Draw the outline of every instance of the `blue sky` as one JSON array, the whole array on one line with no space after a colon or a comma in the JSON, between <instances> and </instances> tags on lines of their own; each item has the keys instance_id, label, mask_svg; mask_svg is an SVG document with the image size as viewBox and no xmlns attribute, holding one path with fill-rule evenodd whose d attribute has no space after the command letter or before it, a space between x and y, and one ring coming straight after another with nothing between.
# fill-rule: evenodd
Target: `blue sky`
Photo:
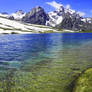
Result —
<instances>
[{"instance_id":1,"label":"blue sky","mask_svg":"<svg viewBox=\"0 0 92 92\"><path fill-rule=\"evenodd\" d=\"M45 10L47 12L54 10L54 8L47 4L46 3L46 2L50 2L50 4L53 0L0 0L0 12L6 12L10 13L14 12L18 10L22 10L26 12L27 12L33 8L33 7L38 6L42 6ZM73 9L77 11L82 12L86 15L84 16L91 17L92 17L92 0L54 0L55 1L58 3L63 4L65 7L67 5L71 7L71 9Z\"/></svg>"}]
</instances>

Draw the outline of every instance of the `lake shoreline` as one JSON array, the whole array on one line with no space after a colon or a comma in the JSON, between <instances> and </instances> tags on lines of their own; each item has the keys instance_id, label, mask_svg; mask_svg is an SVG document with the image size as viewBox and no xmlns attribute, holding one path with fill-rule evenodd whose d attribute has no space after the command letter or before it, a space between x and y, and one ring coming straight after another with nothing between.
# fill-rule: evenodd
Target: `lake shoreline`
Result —
<instances>
[{"instance_id":1,"label":"lake shoreline","mask_svg":"<svg viewBox=\"0 0 92 92\"><path fill-rule=\"evenodd\" d=\"M26 31L14 30L0 30L0 34L38 34L43 33L41 34L48 33L76 33L80 31L76 31L64 29L61 31L60 31L56 29L51 29L53 30L47 30L43 31L33 32L29 30L30 31Z\"/></svg>"}]
</instances>

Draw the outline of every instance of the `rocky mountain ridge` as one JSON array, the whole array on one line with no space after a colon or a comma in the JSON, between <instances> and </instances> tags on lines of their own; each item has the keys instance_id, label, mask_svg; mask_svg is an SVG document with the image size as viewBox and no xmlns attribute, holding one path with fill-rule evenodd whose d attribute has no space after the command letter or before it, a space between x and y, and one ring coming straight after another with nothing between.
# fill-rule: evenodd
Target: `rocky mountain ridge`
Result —
<instances>
[{"instance_id":1,"label":"rocky mountain ridge","mask_svg":"<svg viewBox=\"0 0 92 92\"><path fill-rule=\"evenodd\" d=\"M0 13L0 16L3 17L7 18L11 20L15 20L20 21L24 23L36 24L40 25L44 25L58 28L65 29L73 30L77 31L86 30L92 30L92 18L85 18L79 14L79 13L74 10L67 8L63 7L65 6L59 6L61 7L56 10L48 13L45 12L45 11L42 7L38 6L34 8L30 11L31 12L25 13L21 10L18 11L9 15L10 14L4 13Z\"/></svg>"},{"instance_id":2,"label":"rocky mountain ridge","mask_svg":"<svg viewBox=\"0 0 92 92\"><path fill-rule=\"evenodd\" d=\"M49 21L46 22L46 25L55 27L64 29L75 30L75 31L78 30L76 31L80 30L78 31L85 30L92 30L92 18L85 18L79 14L79 13L74 10L65 8L62 6L57 10L52 12L49 12L48 14L50 18L49 17Z\"/></svg>"},{"instance_id":3,"label":"rocky mountain ridge","mask_svg":"<svg viewBox=\"0 0 92 92\"><path fill-rule=\"evenodd\" d=\"M34 8L29 12L27 13L26 14L22 19L23 22L34 24L45 25L47 20L48 20L48 17L44 10L44 9L39 6L38 6Z\"/></svg>"}]
</instances>

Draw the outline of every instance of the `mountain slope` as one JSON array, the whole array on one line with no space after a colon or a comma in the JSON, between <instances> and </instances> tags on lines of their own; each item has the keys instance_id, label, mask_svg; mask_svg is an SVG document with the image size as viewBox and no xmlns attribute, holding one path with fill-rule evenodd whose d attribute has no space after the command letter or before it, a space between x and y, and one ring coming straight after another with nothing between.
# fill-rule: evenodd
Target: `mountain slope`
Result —
<instances>
[{"instance_id":1,"label":"mountain slope","mask_svg":"<svg viewBox=\"0 0 92 92\"><path fill-rule=\"evenodd\" d=\"M6 19L8 18L0 17L0 33L41 33L39 32L43 33L48 31L49 32L56 32L56 30L55 30L50 27L40 25L36 25L24 23L18 21L12 20Z\"/></svg>"}]
</instances>

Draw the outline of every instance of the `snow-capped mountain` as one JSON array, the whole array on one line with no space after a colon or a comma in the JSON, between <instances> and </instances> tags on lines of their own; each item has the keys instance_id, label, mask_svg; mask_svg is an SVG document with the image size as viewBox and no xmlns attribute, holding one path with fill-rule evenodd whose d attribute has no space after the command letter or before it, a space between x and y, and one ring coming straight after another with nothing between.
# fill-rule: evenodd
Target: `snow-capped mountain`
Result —
<instances>
[{"instance_id":1,"label":"snow-capped mountain","mask_svg":"<svg viewBox=\"0 0 92 92\"><path fill-rule=\"evenodd\" d=\"M25 15L27 13L25 13L21 10L17 11L15 13L9 14L5 12L1 13L0 14L1 18L2 17L8 18L12 20L16 20L20 21Z\"/></svg>"},{"instance_id":2,"label":"snow-capped mountain","mask_svg":"<svg viewBox=\"0 0 92 92\"><path fill-rule=\"evenodd\" d=\"M84 30L92 30L92 18L85 18L80 15L78 11L77 13L75 10L65 7L62 5L60 5L56 10L51 12L47 13L45 11L42 7L38 6L34 8L30 11L26 13L25 13L21 10L18 11L14 13L10 14L4 13L0 13L0 19L2 18L3 19L6 21L7 21L7 23L5 22L6 24L2 25L2 23L3 24L1 20L0 21L1 21L0 25L2 30L2 26L3 26L4 29L4 26L6 30L6 25L9 27L15 23L15 20L17 20L17 26L15 27L13 26L14 29L16 29L18 25L18 27L19 27L20 23L22 24L21 28L19 28L18 29L19 31L19 29L23 30L27 30L22 28L29 28L27 27L29 26L25 27L25 25L23 24L27 23L27 25L35 24L40 25L44 25L52 27L60 28L62 29L75 30L79 31ZM9 25L8 25L8 21L11 24ZM19 25L18 24L19 22Z\"/></svg>"},{"instance_id":3,"label":"snow-capped mountain","mask_svg":"<svg viewBox=\"0 0 92 92\"><path fill-rule=\"evenodd\" d=\"M8 17L9 16L8 13L4 12L5 13L0 13L0 17Z\"/></svg>"},{"instance_id":4,"label":"snow-capped mountain","mask_svg":"<svg viewBox=\"0 0 92 92\"><path fill-rule=\"evenodd\" d=\"M92 21L92 18L83 18L80 20L86 23L90 23L91 25Z\"/></svg>"},{"instance_id":5,"label":"snow-capped mountain","mask_svg":"<svg viewBox=\"0 0 92 92\"><path fill-rule=\"evenodd\" d=\"M49 17L49 19L50 20L46 21L46 25L53 26L54 27L59 24L62 23L62 22L65 17L65 16L72 17L80 18L81 17L76 11L71 9L65 8L61 5L60 8L59 7L56 11L50 12L48 13Z\"/></svg>"},{"instance_id":6,"label":"snow-capped mountain","mask_svg":"<svg viewBox=\"0 0 92 92\"><path fill-rule=\"evenodd\" d=\"M9 17L12 17L10 16L14 17L15 20L20 20L24 17L26 13L25 13L21 10L17 11L16 12L11 14Z\"/></svg>"},{"instance_id":7,"label":"snow-capped mountain","mask_svg":"<svg viewBox=\"0 0 92 92\"><path fill-rule=\"evenodd\" d=\"M61 5L59 8L52 12L49 12L48 14L49 18L50 19L46 21L46 25L55 27L64 29L75 30L81 30L79 31L84 30L92 30L92 18L86 18L82 17L80 13L76 11L69 8L67 8Z\"/></svg>"}]
</instances>

